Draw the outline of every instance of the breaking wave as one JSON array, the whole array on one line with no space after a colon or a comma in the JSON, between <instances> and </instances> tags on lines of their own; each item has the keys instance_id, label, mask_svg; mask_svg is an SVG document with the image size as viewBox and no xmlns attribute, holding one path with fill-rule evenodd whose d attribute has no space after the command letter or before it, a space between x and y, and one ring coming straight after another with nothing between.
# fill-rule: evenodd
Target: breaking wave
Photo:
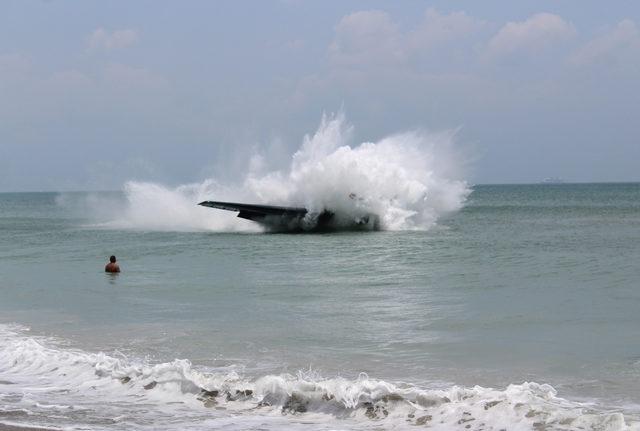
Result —
<instances>
[{"instance_id":1,"label":"breaking wave","mask_svg":"<svg viewBox=\"0 0 640 431\"><path fill-rule=\"evenodd\" d=\"M28 335L24 328L0 325L0 422L34 425L87 427L106 430L143 429L239 429L413 429L421 425L438 430L495 430L504 429L585 430L615 430L638 429L638 423L618 412L603 411L594 406L561 399L550 385L534 383L513 384L501 390L476 386L471 388L455 386L440 390L429 390L406 384L396 384L370 378L363 374L357 379L324 378L311 372L246 378L231 368L199 369L185 359L156 364L119 355L95 354L63 347L54 340Z\"/></svg>"},{"instance_id":2,"label":"breaking wave","mask_svg":"<svg viewBox=\"0 0 640 431\"><path fill-rule=\"evenodd\" d=\"M239 184L224 184L215 179L173 188L154 183L132 181L125 184L126 205L104 226L118 228L133 228L157 230L207 230L224 231L259 230L258 225L236 218L235 214L195 206L201 200L213 200L304 207L316 215L326 209L334 213L338 220L352 221L367 213L376 216L382 229L393 230L429 229L442 216L461 209L470 190L466 183L460 179L461 164L453 149L454 132L431 134L423 132L408 132L387 137L377 142L366 142L352 146L352 127L347 124L343 113L324 117L315 134L305 136L299 149L293 155L287 168L282 170L269 170L269 158L256 153L248 163L248 171Z\"/></svg>"}]
</instances>

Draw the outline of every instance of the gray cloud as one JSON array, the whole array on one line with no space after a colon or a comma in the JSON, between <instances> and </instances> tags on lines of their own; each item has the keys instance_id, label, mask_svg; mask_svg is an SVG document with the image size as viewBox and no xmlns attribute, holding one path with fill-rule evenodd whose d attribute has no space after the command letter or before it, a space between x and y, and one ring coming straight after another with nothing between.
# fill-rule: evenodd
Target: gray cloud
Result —
<instances>
[{"instance_id":1,"label":"gray cloud","mask_svg":"<svg viewBox=\"0 0 640 431\"><path fill-rule=\"evenodd\" d=\"M550 48L575 36L576 31L572 24L567 22L558 15L547 13L538 13L533 15L526 20L521 22L510 22L504 25L495 36L492 37L487 46L487 54L492 57L498 57L512 54L524 51L528 54L535 54Z\"/></svg>"},{"instance_id":2,"label":"gray cloud","mask_svg":"<svg viewBox=\"0 0 640 431\"><path fill-rule=\"evenodd\" d=\"M635 19L618 17L607 26L595 28L566 13L525 13L516 19L429 8L407 18L397 11L403 9L354 11L338 6L321 21L302 14L301 4L277 6L295 9L299 22L276 31L267 19L243 28L222 22L196 24L192 15L189 28L153 27L144 12L123 25L120 18L104 19L88 39L85 24L67 32L75 34L75 45L59 39L45 50L23 42L0 48L0 155L2 159L0 189L81 188L85 187L118 188L124 176L137 174L137 179L161 179L173 183L193 181L207 175L234 175L251 163L256 168L286 163L287 155L299 146L302 136L315 128L322 112L344 107L359 140L374 140L391 133L412 129L459 130L458 140L472 144L483 157L477 160L471 181L484 182L534 181L555 175L578 180L637 179L637 166L633 166L640 130L634 118L640 110L640 85L637 80L640 64L640 37ZM140 34L131 27L144 28L145 44L136 45ZM107 32L104 27L125 29Z\"/></svg>"},{"instance_id":3,"label":"gray cloud","mask_svg":"<svg viewBox=\"0 0 640 431\"><path fill-rule=\"evenodd\" d=\"M137 42L139 37L137 31L130 29L113 30L111 33L103 28L97 28L87 39L87 45L88 49L93 50L103 49L108 51L118 49L129 47Z\"/></svg>"},{"instance_id":4,"label":"gray cloud","mask_svg":"<svg viewBox=\"0 0 640 431\"><path fill-rule=\"evenodd\" d=\"M332 62L338 65L358 65L395 64L399 62L403 62L406 56L403 40L398 28L389 15L382 11L359 11L342 18L336 27L335 36L329 48L329 54Z\"/></svg>"},{"instance_id":5,"label":"gray cloud","mask_svg":"<svg viewBox=\"0 0 640 431\"><path fill-rule=\"evenodd\" d=\"M595 38L582 47L571 57L571 61L574 65L581 66L586 66L591 64L598 63L605 66L614 63L626 62L631 61L638 64L640 57L640 33L635 22L629 19L624 19L617 24L613 29Z\"/></svg>"},{"instance_id":6,"label":"gray cloud","mask_svg":"<svg viewBox=\"0 0 640 431\"><path fill-rule=\"evenodd\" d=\"M355 67L367 67L372 66L401 68L421 64L430 59L434 62L450 61L454 57L473 53L474 45L471 38L483 30L486 25L484 21L471 17L462 12L453 12L449 14L443 14L434 9L428 9L420 22L415 28L404 30L394 21L388 13L381 11L367 11L355 12L342 18L336 27L334 39L329 47L329 56L334 66Z\"/></svg>"}]
</instances>

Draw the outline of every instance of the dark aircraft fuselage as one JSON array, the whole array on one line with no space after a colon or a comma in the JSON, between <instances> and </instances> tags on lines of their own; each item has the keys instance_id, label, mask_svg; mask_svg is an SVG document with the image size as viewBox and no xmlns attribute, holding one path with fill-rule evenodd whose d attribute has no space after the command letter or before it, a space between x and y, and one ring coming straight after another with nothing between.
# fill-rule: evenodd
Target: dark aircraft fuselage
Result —
<instances>
[{"instance_id":1,"label":"dark aircraft fuselage","mask_svg":"<svg viewBox=\"0 0 640 431\"><path fill-rule=\"evenodd\" d=\"M366 215L345 223L344 221L338 223L334 212L327 210L311 213L306 208L248 204L216 201L203 201L198 205L214 208L238 212L238 217L257 222L271 231L286 232L310 232L344 230L377 230L379 226L377 216Z\"/></svg>"}]
</instances>

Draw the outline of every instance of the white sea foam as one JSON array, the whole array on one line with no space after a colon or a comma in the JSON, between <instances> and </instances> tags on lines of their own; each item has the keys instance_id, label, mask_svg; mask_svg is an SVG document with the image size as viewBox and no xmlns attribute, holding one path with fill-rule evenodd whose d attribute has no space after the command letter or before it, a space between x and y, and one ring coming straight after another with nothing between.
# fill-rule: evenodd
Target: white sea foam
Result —
<instances>
[{"instance_id":1,"label":"white sea foam","mask_svg":"<svg viewBox=\"0 0 640 431\"><path fill-rule=\"evenodd\" d=\"M316 134L305 136L301 146L293 155L287 169L270 171L264 167L269 165L268 157L257 154L247 163L248 169L239 184L224 184L213 178L200 183L185 185L173 188L153 183L129 181L124 187L127 203L106 226L118 228L135 228L157 230L209 230L222 231L259 229L254 223L235 218L234 214L195 206L201 200L221 200L291 206L304 206L314 214L326 209L334 212L337 225L346 224L367 214L374 214L380 219L380 228L393 230L428 229L442 216L461 209L470 190L461 177L461 161L454 149L454 132L431 134L419 131L407 132L387 137L377 142L365 142L358 145L352 144L352 128L347 124L343 114L324 116Z\"/></svg>"},{"instance_id":2,"label":"white sea foam","mask_svg":"<svg viewBox=\"0 0 640 431\"><path fill-rule=\"evenodd\" d=\"M442 390L427 390L406 384L395 384L371 378L363 374L358 379L324 378L311 372L294 375L270 375L254 378L244 377L229 369L197 369L186 360L155 364L102 353L95 354L58 346L54 341L25 334L23 328L0 326L0 423L7 417L17 423L85 427L109 430L132 429L239 429L415 429L416 425L434 429L513 430L543 429L548 430L639 430L637 421L618 412L606 412L592 406L561 399L550 385L532 383L511 384L504 389L452 387Z\"/></svg>"}]
</instances>

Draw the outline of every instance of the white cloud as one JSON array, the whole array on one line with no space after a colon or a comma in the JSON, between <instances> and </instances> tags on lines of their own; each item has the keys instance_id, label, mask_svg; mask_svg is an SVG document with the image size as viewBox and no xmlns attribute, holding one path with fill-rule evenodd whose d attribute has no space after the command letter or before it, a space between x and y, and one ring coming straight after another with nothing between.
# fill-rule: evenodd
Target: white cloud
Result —
<instances>
[{"instance_id":1,"label":"white cloud","mask_svg":"<svg viewBox=\"0 0 640 431\"><path fill-rule=\"evenodd\" d=\"M539 52L554 45L559 42L565 41L574 36L576 32L572 24L567 22L560 17L556 15L548 13L538 13L524 21L507 23L488 43L488 55L493 58L512 54L524 51L529 52Z\"/></svg>"},{"instance_id":2,"label":"white cloud","mask_svg":"<svg viewBox=\"0 0 640 431\"><path fill-rule=\"evenodd\" d=\"M453 12L449 14L442 14L430 7L425 13L424 19L420 26L408 36L409 41L414 49L423 49L445 44L453 41L462 39L478 31L484 26L484 22L468 15L463 12Z\"/></svg>"},{"instance_id":3,"label":"white cloud","mask_svg":"<svg viewBox=\"0 0 640 431\"><path fill-rule=\"evenodd\" d=\"M385 11L359 11L343 17L336 27L334 39L329 48L330 57L334 64L356 66L398 66L418 57L443 48L450 48L454 42L463 40L474 34L484 26L484 22L461 12L442 14L434 9L427 9L422 21L416 28L403 32Z\"/></svg>"},{"instance_id":4,"label":"white cloud","mask_svg":"<svg viewBox=\"0 0 640 431\"><path fill-rule=\"evenodd\" d=\"M608 63L631 58L632 59L640 60L640 33L637 26L633 20L625 19L620 22L611 31L592 40L575 53L571 58L571 63L575 65L580 66L596 63Z\"/></svg>"},{"instance_id":5,"label":"white cloud","mask_svg":"<svg viewBox=\"0 0 640 431\"><path fill-rule=\"evenodd\" d=\"M329 49L330 56L333 61L340 64L387 63L401 61L405 58L400 41L401 36L397 27L386 12L378 11L359 11L343 17L336 27L334 40Z\"/></svg>"},{"instance_id":6,"label":"white cloud","mask_svg":"<svg viewBox=\"0 0 640 431\"><path fill-rule=\"evenodd\" d=\"M110 50L124 48L132 45L136 43L138 39L138 34L135 30L129 29L116 30L112 32L110 32L102 28L98 28L90 35L87 41L87 45L89 49L94 50L99 49Z\"/></svg>"}]
</instances>

